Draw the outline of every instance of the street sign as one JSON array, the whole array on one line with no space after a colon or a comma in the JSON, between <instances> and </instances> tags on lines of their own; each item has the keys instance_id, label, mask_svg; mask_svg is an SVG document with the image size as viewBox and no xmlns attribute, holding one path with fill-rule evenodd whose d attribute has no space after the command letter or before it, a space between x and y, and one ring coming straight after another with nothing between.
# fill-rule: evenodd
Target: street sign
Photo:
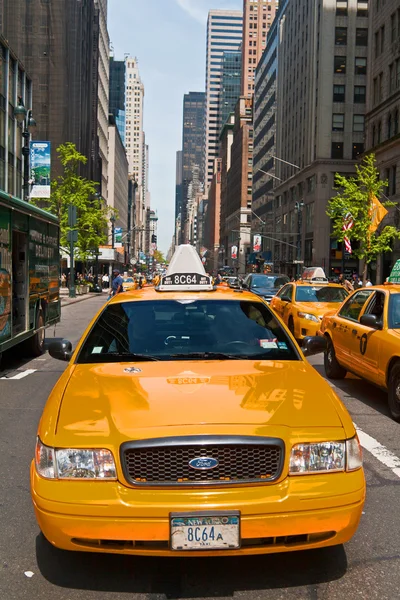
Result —
<instances>
[{"instance_id":1,"label":"street sign","mask_svg":"<svg viewBox=\"0 0 400 600\"><path fill-rule=\"evenodd\" d=\"M74 205L70 204L68 207L68 226L70 227L74 227L77 223L77 207Z\"/></svg>"},{"instance_id":2,"label":"street sign","mask_svg":"<svg viewBox=\"0 0 400 600\"><path fill-rule=\"evenodd\" d=\"M393 267L389 277L389 282L394 283L400 283L400 260L397 260L394 266Z\"/></svg>"},{"instance_id":3,"label":"street sign","mask_svg":"<svg viewBox=\"0 0 400 600\"><path fill-rule=\"evenodd\" d=\"M78 232L77 230L73 230L68 232L67 233L67 240L70 244L71 242L76 243L78 240Z\"/></svg>"}]
</instances>

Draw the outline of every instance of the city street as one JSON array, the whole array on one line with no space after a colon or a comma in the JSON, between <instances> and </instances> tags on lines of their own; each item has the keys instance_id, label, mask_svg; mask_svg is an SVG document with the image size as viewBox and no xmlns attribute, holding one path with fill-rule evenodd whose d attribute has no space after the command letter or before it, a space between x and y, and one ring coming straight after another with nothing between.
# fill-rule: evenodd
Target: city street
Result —
<instances>
[{"instance_id":1,"label":"city street","mask_svg":"<svg viewBox=\"0 0 400 600\"><path fill-rule=\"evenodd\" d=\"M13 349L12 356L5 356L0 371L0 460L2 477L0 483L0 600L113 600L121 598L170 600L185 598L238 598L242 600L273 599L365 599L393 600L400 597L400 426L388 417L386 394L353 377L338 382L335 387L360 431L360 438L364 448L364 463L368 487L363 517L357 533L348 545L321 550L239 558L212 558L162 559L59 551L50 546L40 533L34 517L29 488L29 466L33 456L37 425L48 394L65 367L65 363L53 359L47 354L29 361L16 357L18 350ZM61 323L47 332L48 341L55 337L65 337L75 345L90 319L106 300L104 294L63 306ZM324 374L322 354L309 359L319 373Z\"/></svg>"}]
</instances>

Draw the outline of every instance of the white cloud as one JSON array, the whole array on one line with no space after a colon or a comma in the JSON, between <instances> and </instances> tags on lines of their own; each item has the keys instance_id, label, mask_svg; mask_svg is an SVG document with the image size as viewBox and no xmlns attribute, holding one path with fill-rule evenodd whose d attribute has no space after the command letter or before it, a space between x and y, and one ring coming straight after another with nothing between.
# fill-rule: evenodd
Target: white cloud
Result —
<instances>
[{"instance_id":1,"label":"white cloud","mask_svg":"<svg viewBox=\"0 0 400 600\"><path fill-rule=\"evenodd\" d=\"M241 9L241 0L219 0L219 2L213 2L210 8L210 0L176 0L177 4L192 18L204 25L207 20L208 13L211 8L232 9ZM214 6L218 3L221 6Z\"/></svg>"}]
</instances>

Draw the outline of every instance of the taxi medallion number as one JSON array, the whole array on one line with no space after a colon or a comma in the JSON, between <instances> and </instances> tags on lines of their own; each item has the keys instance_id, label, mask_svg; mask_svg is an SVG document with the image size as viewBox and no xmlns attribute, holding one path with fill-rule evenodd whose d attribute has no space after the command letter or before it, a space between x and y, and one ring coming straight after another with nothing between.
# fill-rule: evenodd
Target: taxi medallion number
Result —
<instances>
[{"instance_id":1,"label":"taxi medallion number","mask_svg":"<svg viewBox=\"0 0 400 600\"><path fill-rule=\"evenodd\" d=\"M167 275L162 278L161 284L165 286L188 285L210 285L210 276L204 275L197 273L176 273L172 275Z\"/></svg>"},{"instance_id":2,"label":"taxi medallion number","mask_svg":"<svg viewBox=\"0 0 400 600\"><path fill-rule=\"evenodd\" d=\"M240 519L239 514L232 515L194 516L171 516L171 550L177 550L235 549L240 547Z\"/></svg>"}]
</instances>

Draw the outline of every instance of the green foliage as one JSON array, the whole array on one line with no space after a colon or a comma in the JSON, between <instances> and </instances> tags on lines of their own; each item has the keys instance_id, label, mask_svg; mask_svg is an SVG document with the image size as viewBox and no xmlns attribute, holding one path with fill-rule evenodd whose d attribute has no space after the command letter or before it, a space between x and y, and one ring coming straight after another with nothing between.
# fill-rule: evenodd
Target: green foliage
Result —
<instances>
[{"instance_id":1,"label":"green foliage","mask_svg":"<svg viewBox=\"0 0 400 600\"><path fill-rule=\"evenodd\" d=\"M365 261L366 265L375 260L380 253L392 251L391 242L395 239L400 238L400 233L394 226L379 227L375 232L371 232L372 199L375 197L380 200L383 189L387 186L387 182L379 180L379 172L375 165L375 155L372 153L365 156L361 164L355 166L356 176L347 178L336 172L335 179L335 189L338 193L328 201L327 215L331 218L333 225L333 231L332 236L339 241L343 242L345 235L352 241L358 242L358 247L353 249L353 253L356 257ZM345 217L350 212L354 223L352 229L344 232L343 227ZM394 202L380 202L386 208L394 205Z\"/></svg>"},{"instance_id":2,"label":"green foliage","mask_svg":"<svg viewBox=\"0 0 400 600\"><path fill-rule=\"evenodd\" d=\"M155 250L154 253L153 258L159 263L166 263L165 258L162 252L158 250Z\"/></svg>"},{"instance_id":3,"label":"green foliage","mask_svg":"<svg viewBox=\"0 0 400 600\"><path fill-rule=\"evenodd\" d=\"M87 158L80 154L73 143L68 142L57 147L57 153L63 168L63 174L51 183L51 198L46 200L40 199L40 206L58 216L60 223L60 245L69 253L69 243L67 239L67 234L71 229L68 225L68 206L72 204L77 207L77 219L78 241L75 246L77 258L85 261L99 245L107 243L107 230L110 213L116 214L112 208L104 205L97 193L97 183L78 175L79 167L87 162Z\"/></svg>"}]
</instances>

